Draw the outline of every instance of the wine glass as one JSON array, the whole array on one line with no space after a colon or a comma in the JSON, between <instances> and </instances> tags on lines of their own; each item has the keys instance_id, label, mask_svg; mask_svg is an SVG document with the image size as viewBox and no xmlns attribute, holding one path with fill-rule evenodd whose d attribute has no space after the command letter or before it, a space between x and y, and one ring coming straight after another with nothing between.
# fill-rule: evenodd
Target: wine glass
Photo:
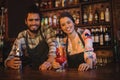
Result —
<instances>
[{"instance_id":1,"label":"wine glass","mask_svg":"<svg viewBox=\"0 0 120 80\"><path fill-rule=\"evenodd\" d=\"M56 57L57 55L56 59L56 63L57 62L62 66L58 69L56 70L58 71L65 71L65 68L64 70L66 63L66 55L64 49L64 47L60 46L59 46L56 51Z\"/></svg>"}]
</instances>

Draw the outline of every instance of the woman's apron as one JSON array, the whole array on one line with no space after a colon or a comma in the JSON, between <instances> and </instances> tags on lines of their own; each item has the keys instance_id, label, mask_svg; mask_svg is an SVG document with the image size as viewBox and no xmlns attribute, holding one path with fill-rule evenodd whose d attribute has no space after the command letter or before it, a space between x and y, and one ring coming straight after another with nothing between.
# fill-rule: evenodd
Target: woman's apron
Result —
<instances>
[{"instance_id":1,"label":"woman's apron","mask_svg":"<svg viewBox=\"0 0 120 80\"><path fill-rule=\"evenodd\" d=\"M68 39L67 37L66 46L66 50L67 56L68 68L78 68L80 64L85 62L84 59L84 52L75 54L73 55L69 55L68 48ZM84 47L85 45L85 44L80 34L78 32L78 35L83 45Z\"/></svg>"}]
</instances>

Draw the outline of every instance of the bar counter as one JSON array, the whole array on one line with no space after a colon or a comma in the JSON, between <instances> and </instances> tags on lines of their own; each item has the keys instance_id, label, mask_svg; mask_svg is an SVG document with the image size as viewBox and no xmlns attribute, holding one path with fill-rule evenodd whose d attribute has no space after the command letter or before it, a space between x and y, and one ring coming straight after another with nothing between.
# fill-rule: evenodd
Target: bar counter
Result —
<instances>
[{"instance_id":1,"label":"bar counter","mask_svg":"<svg viewBox=\"0 0 120 80\"><path fill-rule=\"evenodd\" d=\"M23 70L22 71L10 69L7 69L3 67L0 67L0 80L120 80L120 63L110 63L112 64L108 64L104 66L98 66L97 69L90 70L85 72L78 72L77 69L68 69L64 72L57 72L52 70L48 71L41 71L32 69L27 67L23 68Z\"/></svg>"}]
</instances>

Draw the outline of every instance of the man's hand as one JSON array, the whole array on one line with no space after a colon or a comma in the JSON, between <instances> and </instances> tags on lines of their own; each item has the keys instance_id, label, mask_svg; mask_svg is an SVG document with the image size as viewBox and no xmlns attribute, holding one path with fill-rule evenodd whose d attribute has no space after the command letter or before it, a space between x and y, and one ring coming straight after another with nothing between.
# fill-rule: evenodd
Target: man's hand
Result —
<instances>
[{"instance_id":1,"label":"man's hand","mask_svg":"<svg viewBox=\"0 0 120 80\"><path fill-rule=\"evenodd\" d=\"M52 67L51 63L47 61L46 61L41 65L39 66L39 70L45 71L46 70L50 70Z\"/></svg>"},{"instance_id":2,"label":"man's hand","mask_svg":"<svg viewBox=\"0 0 120 80\"><path fill-rule=\"evenodd\" d=\"M9 67L13 69L19 69L21 64L21 61L19 57L16 57L12 58L6 62L7 67Z\"/></svg>"}]
</instances>

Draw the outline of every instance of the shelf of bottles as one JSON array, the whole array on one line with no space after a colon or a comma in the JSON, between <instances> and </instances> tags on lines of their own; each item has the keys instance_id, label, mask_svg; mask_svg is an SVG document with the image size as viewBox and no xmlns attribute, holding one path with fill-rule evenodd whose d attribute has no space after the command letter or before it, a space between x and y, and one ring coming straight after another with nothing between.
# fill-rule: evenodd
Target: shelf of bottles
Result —
<instances>
[{"instance_id":1,"label":"shelf of bottles","mask_svg":"<svg viewBox=\"0 0 120 80\"><path fill-rule=\"evenodd\" d=\"M75 20L75 24L78 25L79 25L80 21L80 11L79 4L79 0L40 0L42 1L38 3L41 3L39 4L40 10L42 13L41 27L42 26L47 25L51 25L53 29L54 28L55 29L59 27L58 18L61 12L65 11L70 12L73 16Z\"/></svg>"},{"instance_id":2,"label":"shelf of bottles","mask_svg":"<svg viewBox=\"0 0 120 80\"><path fill-rule=\"evenodd\" d=\"M62 8L60 9L66 8L77 7L79 4L79 0L41 0L39 6L40 4L40 9L44 11L47 10L51 10L58 9ZM71 7L71 5L72 5L72 6Z\"/></svg>"},{"instance_id":3,"label":"shelf of bottles","mask_svg":"<svg viewBox=\"0 0 120 80\"><path fill-rule=\"evenodd\" d=\"M101 24L109 24L110 22L110 6L108 2L104 3L99 3L88 5L83 5L82 8L82 16L83 14L82 19L83 22L82 23L86 25L87 24L91 25L92 23L92 25Z\"/></svg>"},{"instance_id":4,"label":"shelf of bottles","mask_svg":"<svg viewBox=\"0 0 120 80\"><path fill-rule=\"evenodd\" d=\"M81 26L89 28L92 34L92 37L94 42L94 46L102 46L102 48L106 46L106 47L110 47L112 42L111 43L112 34L110 33L112 33L110 14L111 16L110 9L110 5L108 1L104 0L103 1L103 3L102 0L100 0L97 2L97 0L92 2L91 0L54 0L54 3L53 1L52 3L53 0L42 0L39 5L40 5L40 12L41 10L43 17L42 15L41 26L47 25L51 25L54 29L59 28L58 17L59 19L59 14L64 11L67 11L71 13L75 20L75 23L78 27ZM100 1L101 1L102 2L98 2ZM94 4L92 3L95 2ZM62 2L63 1L65 2ZM82 5L79 5L80 4ZM70 6L72 7L69 7Z\"/></svg>"},{"instance_id":5,"label":"shelf of bottles","mask_svg":"<svg viewBox=\"0 0 120 80\"><path fill-rule=\"evenodd\" d=\"M78 25L79 25L80 21L80 13L79 8L70 8L72 9L68 9L53 11L49 11L49 12L44 14L44 11L42 14L41 26L47 25L51 25L53 27L51 28L55 28L54 29L59 27L58 19L61 12L65 11L70 12L75 20L75 24Z\"/></svg>"},{"instance_id":6,"label":"shelf of bottles","mask_svg":"<svg viewBox=\"0 0 120 80\"><path fill-rule=\"evenodd\" d=\"M100 3L88 4L89 3L85 4L83 4L81 5L82 9L81 7L82 17L82 25L90 29L92 35L94 46L100 48L102 45L102 49L104 46L104 48L106 47L110 48L111 45L112 47L112 41L111 37L112 39L112 34L111 19L110 14L111 16L110 10L110 6L109 2L100 2L102 3L98 2Z\"/></svg>"}]
</instances>

